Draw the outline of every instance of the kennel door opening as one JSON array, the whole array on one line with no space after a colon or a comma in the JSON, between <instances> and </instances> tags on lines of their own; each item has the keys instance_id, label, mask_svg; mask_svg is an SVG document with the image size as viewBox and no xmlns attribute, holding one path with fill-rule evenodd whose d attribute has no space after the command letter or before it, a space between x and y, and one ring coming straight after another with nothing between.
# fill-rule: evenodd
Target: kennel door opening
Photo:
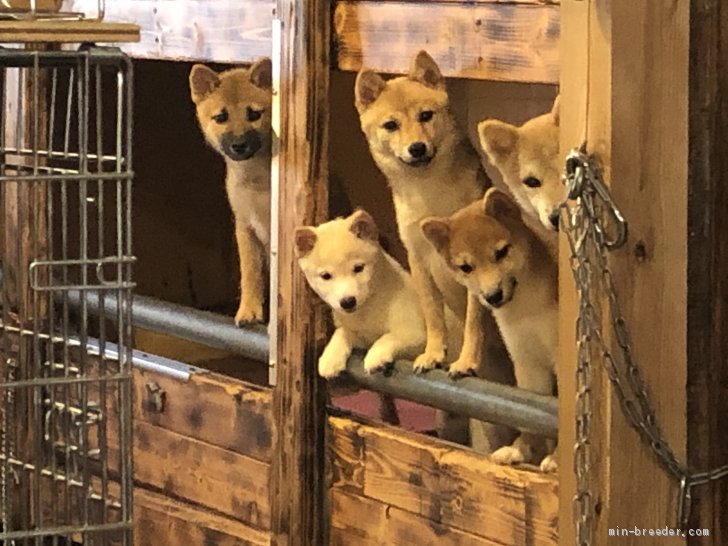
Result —
<instances>
[{"instance_id":1,"label":"kennel door opening","mask_svg":"<svg viewBox=\"0 0 728 546\"><path fill-rule=\"evenodd\" d=\"M131 310L133 257L131 250L131 124L132 74L129 60L116 48L85 47L78 51L0 50L2 86L0 121L0 253L2 276L0 283L0 467L0 539L4 544L103 545L131 545L132 481L131 444ZM115 300L117 312L112 324L104 314L94 318L87 311L86 298ZM80 293L80 307L71 309L69 293Z\"/></svg>"}]
</instances>

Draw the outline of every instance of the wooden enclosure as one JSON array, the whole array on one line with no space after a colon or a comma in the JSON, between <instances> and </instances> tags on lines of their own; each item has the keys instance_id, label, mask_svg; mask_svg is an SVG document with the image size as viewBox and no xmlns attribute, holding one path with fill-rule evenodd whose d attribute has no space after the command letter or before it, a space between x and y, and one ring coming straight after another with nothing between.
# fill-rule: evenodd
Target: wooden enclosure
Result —
<instances>
[{"instance_id":1,"label":"wooden enclosure","mask_svg":"<svg viewBox=\"0 0 728 546\"><path fill-rule=\"evenodd\" d=\"M458 119L473 139L475 122L490 116L521 122L547 110L555 94L561 93L561 147L564 154L585 140L602 162L605 178L630 225L629 243L610 257L639 362L662 430L681 460L698 471L728 463L728 375L725 308L727 255L722 233L728 214L726 154L728 118L728 9L718 0L676 0L672 3L587 0L418 0L302 0L192 1L122 0L108 3L107 19L141 25L141 41L121 47L133 57L136 73L135 198L138 293L198 308L227 312L236 295L235 254L220 161L203 144L189 99L186 79L192 61L226 64L247 63L278 50L275 90L278 145L273 182L278 191L277 265L271 355L276 367L276 385L267 385L268 364L139 330L134 373L135 542L140 545L421 545L574 546L572 451L575 434L574 326L578 313L568 246L562 241L560 268L560 471L558 476L540 474L533 468L504 468L471 450L327 406L327 386L316 374L316 360L326 340L325 310L307 287L295 260L291 234L297 225L322 222L334 211L360 204L373 212L398 260L403 258L385 182L370 159L353 107L353 72L364 66L391 73L403 72L414 52L427 48L449 79ZM609 544L609 528L675 526L678 490L622 416L604 368L594 365L593 482L596 545ZM710 529L711 539L680 538L670 544L728 544L728 480L694 488L691 527ZM92 9L95 0L67 0L72 9ZM14 41L20 30L0 27L0 39ZM621 538L623 544L647 543L633 536ZM45 39L29 30L23 39Z\"/></svg>"}]
</instances>

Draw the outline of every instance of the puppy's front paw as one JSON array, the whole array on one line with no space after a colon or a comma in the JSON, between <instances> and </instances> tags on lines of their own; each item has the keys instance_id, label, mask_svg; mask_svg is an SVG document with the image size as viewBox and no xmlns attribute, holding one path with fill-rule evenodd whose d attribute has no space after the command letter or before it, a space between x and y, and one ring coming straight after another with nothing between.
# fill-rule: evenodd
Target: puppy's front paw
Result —
<instances>
[{"instance_id":1,"label":"puppy's front paw","mask_svg":"<svg viewBox=\"0 0 728 546\"><path fill-rule=\"evenodd\" d=\"M337 354L329 352L325 352L320 358L318 362L318 371L320 376L326 379L330 379L335 377L345 370L348 358L348 355L344 354Z\"/></svg>"},{"instance_id":2,"label":"puppy's front paw","mask_svg":"<svg viewBox=\"0 0 728 546\"><path fill-rule=\"evenodd\" d=\"M379 350L376 346L373 346L367 353L364 359L364 368L367 373L372 374L381 371L385 371L393 365L393 358L390 351Z\"/></svg>"},{"instance_id":3,"label":"puppy's front paw","mask_svg":"<svg viewBox=\"0 0 728 546\"><path fill-rule=\"evenodd\" d=\"M424 353L420 355L415 359L413 367L415 373L422 373L437 368L441 367L446 357L446 353L444 349L440 349L434 350L426 349Z\"/></svg>"},{"instance_id":4,"label":"puppy's front paw","mask_svg":"<svg viewBox=\"0 0 728 546\"><path fill-rule=\"evenodd\" d=\"M552 473L558 471L558 464L556 458L553 454L545 456L542 460L540 464L540 470L544 473Z\"/></svg>"},{"instance_id":5,"label":"puppy's front paw","mask_svg":"<svg viewBox=\"0 0 728 546\"><path fill-rule=\"evenodd\" d=\"M246 324L258 322L262 322L264 319L262 302L252 301L242 301L235 316L235 322L236 326L240 327Z\"/></svg>"},{"instance_id":6,"label":"puppy's front paw","mask_svg":"<svg viewBox=\"0 0 728 546\"><path fill-rule=\"evenodd\" d=\"M494 463L504 465L510 465L522 463L525 461L526 457L520 448L516 445L502 447L492 453L491 458Z\"/></svg>"},{"instance_id":7,"label":"puppy's front paw","mask_svg":"<svg viewBox=\"0 0 728 546\"><path fill-rule=\"evenodd\" d=\"M451 364L449 367L448 373L451 379L458 379L463 377L474 376L476 375L477 365L473 360L467 358L465 359L460 358Z\"/></svg>"}]
</instances>

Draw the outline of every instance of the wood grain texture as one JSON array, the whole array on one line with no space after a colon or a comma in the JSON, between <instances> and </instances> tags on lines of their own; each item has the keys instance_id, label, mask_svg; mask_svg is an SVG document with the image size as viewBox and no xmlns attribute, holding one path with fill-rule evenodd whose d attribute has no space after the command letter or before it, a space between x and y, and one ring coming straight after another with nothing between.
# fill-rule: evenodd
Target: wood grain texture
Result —
<instances>
[{"instance_id":1,"label":"wood grain texture","mask_svg":"<svg viewBox=\"0 0 728 546\"><path fill-rule=\"evenodd\" d=\"M275 0L177 0L173 2L161 0L114 0L106 5L106 21L133 21L141 27L141 38L137 44L121 46L127 54L138 58L227 62L251 62L262 56L271 56L271 24ZM67 0L69 9L95 14L97 0Z\"/></svg>"},{"instance_id":2,"label":"wood grain texture","mask_svg":"<svg viewBox=\"0 0 728 546\"><path fill-rule=\"evenodd\" d=\"M725 235L728 231L728 103L728 7L720 0L693 0L691 4L690 32L688 208L687 213L688 258L687 281L688 431L687 444L689 465L697 469L706 469L728 464L728 366L728 243ZM714 485L695 489L695 512L690 527L711 529L713 544L728 544L728 478ZM692 545L705 544L705 539L694 537L687 542Z\"/></svg>"},{"instance_id":3,"label":"wood grain texture","mask_svg":"<svg viewBox=\"0 0 728 546\"><path fill-rule=\"evenodd\" d=\"M79 43L83 42L106 43L123 43L139 41L139 28L136 24L108 23L98 23L86 21L59 21L0 21L0 43Z\"/></svg>"},{"instance_id":4,"label":"wood grain texture","mask_svg":"<svg viewBox=\"0 0 728 546\"><path fill-rule=\"evenodd\" d=\"M277 269L275 286L270 292L276 294L275 350L277 382L273 394L275 433L273 448L271 490L272 522L272 544L276 546L291 545L316 546L326 543L327 518L324 511L325 469L325 386L317 372L317 356L323 345L325 331L324 308L317 304L297 264L292 234L297 226L316 224L326 219L328 211L328 166L330 39L330 6L328 1L310 0L278 0L277 11L281 24L279 71L274 78L274 126L278 139L274 153L273 172L280 176L272 181L278 192L277 223Z\"/></svg>"},{"instance_id":5,"label":"wood grain texture","mask_svg":"<svg viewBox=\"0 0 728 546\"><path fill-rule=\"evenodd\" d=\"M362 66L383 72L400 73L407 69L413 53L424 48L434 57L444 75L451 77L530 82L557 83L559 78L559 7L554 5L522 5L510 3L485 3L342 1L335 6L334 19L336 59L338 69L358 71Z\"/></svg>"},{"instance_id":6,"label":"wood grain texture","mask_svg":"<svg viewBox=\"0 0 728 546\"><path fill-rule=\"evenodd\" d=\"M341 490L333 490L332 495L332 524L330 546L411 546L416 544L446 546L503 546L517 543L496 541L480 537L474 534L434 522L426 518L374 500L354 495Z\"/></svg>"},{"instance_id":7,"label":"wood grain texture","mask_svg":"<svg viewBox=\"0 0 728 546\"><path fill-rule=\"evenodd\" d=\"M161 546L178 546L187 544L191 546L203 545L228 546L268 546L270 538L269 533L248 526L238 521L218 515L200 508L142 488L136 488L134 496L134 530L135 544Z\"/></svg>"},{"instance_id":8,"label":"wood grain texture","mask_svg":"<svg viewBox=\"0 0 728 546\"><path fill-rule=\"evenodd\" d=\"M572 148L585 138L602 163L605 179L631 228L628 245L610 255L623 312L632 334L633 354L645 378L659 424L678 457L685 461L686 363L687 177L688 1L679 0L669 5L615 1L610 3L563 0L564 29L587 29L568 42L576 58L572 70L562 76L562 102L569 117L561 122L574 140L570 143L562 135L562 143ZM592 490L595 512L595 544L607 541L609 527L663 528L675 524L677 486L658 466L650 450L627 423L607 379L603 365L592 365L594 385L591 395L595 408L592 419L593 485ZM573 519L566 516L572 502L565 491L563 497L563 545L573 544ZM639 544L643 539L633 536L623 539L625 544ZM562 310L562 326L569 310Z\"/></svg>"},{"instance_id":9,"label":"wood grain texture","mask_svg":"<svg viewBox=\"0 0 728 546\"><path fill-rule=\"evenodd\" d=\"M359 498L364 502L376 501L377 505L401 511L413 521L426 521L431 527L467 533L487 543L544 545L557 543L556 521L558 512L557 481L555 477L493 464L486 457L444 442L382 425L362 424L343 418L329 417L331 443L332 493L335 497L340 492ZM369 529L369 523L355 514L336 514L339 508L335 501L332 516L333 526L337 529L337 521L348 521L342 532L352 533L358 520L361 529Z\"/></svg>"},{"instance_id":10,"label":"wood grain texture","mask_svg":"<svg viewBox=\"0 0 728 546\"><path fill-rule=\"evenodd\" d=\"M146 422L173 432L245 455L260 461L269 462L271 457L272 433L272 402L270 390L214 374L192 374L186 382L167 375L146 370L134 369L134 417L137 422ZM147 385L156 385L165 392L165 409L160 414L146 405L148 394Z\"/></svg>"}]
</instances>

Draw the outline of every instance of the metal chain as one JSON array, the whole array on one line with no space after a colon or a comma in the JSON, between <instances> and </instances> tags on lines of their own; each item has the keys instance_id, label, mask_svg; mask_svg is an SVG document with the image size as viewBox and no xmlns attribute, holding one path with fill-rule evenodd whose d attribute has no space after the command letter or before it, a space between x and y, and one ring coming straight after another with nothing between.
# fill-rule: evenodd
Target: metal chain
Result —
<instances>
[{"instance_id":1,"label":"metal chain","mask_svg":"<svg viewBox=\"0 0 728 546\"><path fill-rule=\"evenodd\" d=\"M646 385L632 352L628 327L620 308L614 277L607 258L607 252L621 247L627 241L627 224L601 179L601 174L593 157L586 153L586 146L582 145L567 156L565 180L569 198L562 206L561 221L571 249L571 264L579 300L579 315L576 325L577 358L576 379L576 439L573 462L576 484L573 510L578 546L588 546L592 543L594 504L590 481L590 472L592 465L590 434L592 411L591 386L591 363L594 359L602 361L622 411L630 425L650 448L660 465L680 486L677 520L680 527L686 527L690 513L692 488L728 477L728 465L704 472L695 472L679 461L667 442L658 424L648 396ZM605 295L608 303L608 317L617 350L613 353L603 335L600 295Z\"/></svg>"}]
</instances>

